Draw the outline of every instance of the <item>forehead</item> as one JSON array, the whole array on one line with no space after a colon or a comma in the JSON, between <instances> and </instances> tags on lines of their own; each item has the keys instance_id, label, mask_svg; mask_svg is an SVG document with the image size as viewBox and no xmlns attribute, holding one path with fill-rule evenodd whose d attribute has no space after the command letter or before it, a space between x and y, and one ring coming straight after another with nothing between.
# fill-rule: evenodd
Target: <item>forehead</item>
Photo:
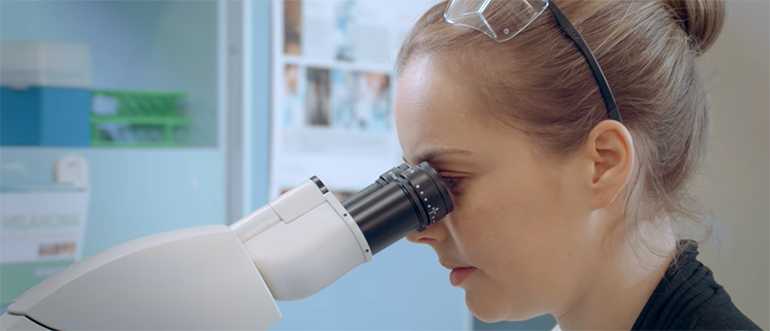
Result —
<instances>
[{"instance_id":1,"label":"forehead","mask_svg":"<svg viewBox=\"0 0 770 331\"><path fill-rule=\"evenodd\" d=\"M403 71L397 83L395 98L395 117L399 140L405 156L409 158L435 148L474 150L503 134L503 124L491 117L466 86L457 75L445 70L441 63L427 58L413 60ZM505 135L511 135L512 128L505 126Z\"/></svg>"}]
</instances>

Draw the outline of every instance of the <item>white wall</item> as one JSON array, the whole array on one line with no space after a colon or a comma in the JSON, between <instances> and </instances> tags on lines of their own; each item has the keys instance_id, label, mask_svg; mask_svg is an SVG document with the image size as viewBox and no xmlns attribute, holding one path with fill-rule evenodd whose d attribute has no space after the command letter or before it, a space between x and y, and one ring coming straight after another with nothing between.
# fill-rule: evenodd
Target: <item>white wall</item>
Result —
<instances>
[{"instance_id":1,"label":"white wall","mask_svg":"<svg viewBox=\"0 0 770 331\"><path fill-rule=\"evenodd\" d=\"M770 88L770 19L770 3L763 1L728 1L728 19L720 37L712 48L703 56L701 64L709 78L709 86L714 107L712 140L702 179L696 184L696 191L712 208L723 227L717 234L722 247L712 244L702 246L701 261L713 270L717 282L724 286L737 306L763 329L770 328L768 313L770 309L770 260L769 251L770 213L768 209L770 198L770 138L769 134L770 102L768 95Z\"/></svg>"}]
</instances>

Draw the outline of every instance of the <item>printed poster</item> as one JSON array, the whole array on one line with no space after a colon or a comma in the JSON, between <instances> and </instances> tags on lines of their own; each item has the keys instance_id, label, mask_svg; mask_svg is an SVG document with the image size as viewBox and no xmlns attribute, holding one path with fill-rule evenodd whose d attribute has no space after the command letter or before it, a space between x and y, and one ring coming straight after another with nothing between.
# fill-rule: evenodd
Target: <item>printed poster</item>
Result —
<instances>
[{"instance_id":1,"label":"printed poster","mask_svg":"<svg viewBox=\"0 0 770 331\"><path fill-rule=\"evenodd\" d=\"M270 199L316 175L341 198L370 185L385 171L403 162L393 119L393 104L395 81L393 70L399 47L414 23L426 10L438 2L425 0L384 1L362 0L278 0L273 2L273 81L271 121Z\"/></svg>"}]
</instances>

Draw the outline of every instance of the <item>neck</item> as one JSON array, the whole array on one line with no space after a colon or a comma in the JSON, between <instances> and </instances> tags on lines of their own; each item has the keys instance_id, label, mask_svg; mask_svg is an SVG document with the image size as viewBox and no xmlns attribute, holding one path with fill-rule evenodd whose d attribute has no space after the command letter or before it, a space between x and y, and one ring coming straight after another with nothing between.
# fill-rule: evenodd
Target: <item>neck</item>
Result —
<instances>
[{"instance_id":1,"label":"neck","mask_svg":"<svg viewBox=\"0 0 770 331\"><path fill-rule=\"evenodd\" d=\"M608 240L602 250L604 255L598 271L593 275L588 287L582 290L571 307L562 312L553 313L562 330L630 330L667 269L675 253L676 247L676 239L670 226L648 225L639 227L636 237L628 237L626 229L617 229Z\"/></svg>"}]
</instances>

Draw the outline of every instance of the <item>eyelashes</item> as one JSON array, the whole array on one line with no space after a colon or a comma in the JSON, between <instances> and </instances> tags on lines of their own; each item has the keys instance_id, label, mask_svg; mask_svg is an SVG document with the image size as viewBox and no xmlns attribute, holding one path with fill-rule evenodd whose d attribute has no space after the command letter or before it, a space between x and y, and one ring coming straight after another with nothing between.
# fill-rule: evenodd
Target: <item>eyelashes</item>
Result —
<instances>
[{"instance_id":1,"label":"eyelashes","mask_svg":"<svg viewBox=\"0 0 770 331\"><path fill-rule=\"evenodd\" d=\"M452 189L459 185L463 178L457 177L441 176L441 179L444 184L448 189Z\"/></svg>"}]
</instances>

